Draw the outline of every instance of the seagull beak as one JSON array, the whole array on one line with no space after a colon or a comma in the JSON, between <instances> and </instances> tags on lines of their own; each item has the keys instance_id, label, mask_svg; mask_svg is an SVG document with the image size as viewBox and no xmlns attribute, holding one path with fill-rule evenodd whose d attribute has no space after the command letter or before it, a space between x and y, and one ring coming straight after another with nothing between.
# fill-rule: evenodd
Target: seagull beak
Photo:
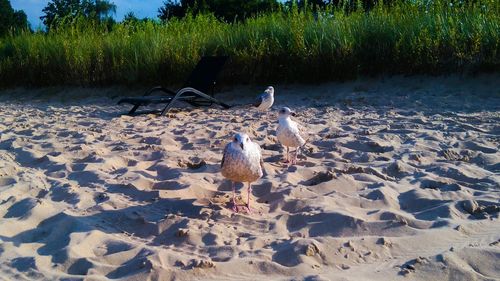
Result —
<instances>
[{"instance_id":1,"label":"seagull beak","mask_svg":"<svg viewBox=\"0 0 500 281\"><path fill-rule=\"evenodd\" d=\"M244 144L242 143L240 143L240 146L243 151L244 149Z\"/></svg>"}]
</instances>

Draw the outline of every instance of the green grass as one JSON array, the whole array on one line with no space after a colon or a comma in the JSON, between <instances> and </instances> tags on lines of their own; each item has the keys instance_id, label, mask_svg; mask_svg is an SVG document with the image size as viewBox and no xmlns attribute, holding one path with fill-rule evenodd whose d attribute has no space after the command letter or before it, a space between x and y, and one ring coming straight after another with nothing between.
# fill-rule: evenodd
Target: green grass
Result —
<instances>
[{"instance_id":1,"label":"green grass","mask_svg":"<svg viewBox=\"0 0 500 281\"><path fill-rule=\"evenodd\" d=\"M452 6L438 1L428 5L403 3L390 7L378 6L369 12L359 11L347 14L337 10L316 16L310 11L280 11L250 19L242 23L224 23L209 15L205 15L170 21L164 24L151 22L141 23L135 26L117 25L109 32L100 27L82 23L45 34L28 32L0 39L0 87L59 85L63 84L96 86L109 84L148 85L157 83L170 84L182 81L202 55L230 54L231 60L224 71L223 80L228 83L277 82L314 82L354 78L360 75L467 72L500 69L500 5L498 0L479 0L473 4Z\"/></svg>"}]
</instances>

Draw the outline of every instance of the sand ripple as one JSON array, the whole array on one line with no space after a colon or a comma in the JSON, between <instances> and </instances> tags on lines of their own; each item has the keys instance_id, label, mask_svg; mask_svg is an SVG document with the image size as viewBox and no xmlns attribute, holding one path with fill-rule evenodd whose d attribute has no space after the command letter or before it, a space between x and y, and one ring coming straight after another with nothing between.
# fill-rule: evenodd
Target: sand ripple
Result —
<instances>
[{"instance_id":1,"label":"sand ripple","mask_svg":"<svg viewBox=\"0 0 500 281\"><path fill-rule=\"evenodd\" d=\"M164 118L148 115L136 117L120 116L126 109L114 105L114 100L102 96L109 90L84 90L98 92L96 96L69 102L61 97L47 98L34 94L32 102L19 103L11 96L32 94L17 89L3 96L0 122L0 276L15 280L82 278L177 280L266 279L321 280L385 280L408 276L418 279L488 280L500 277L500 225L498 220L500 205L500 108L499 77L483 76L474 80L453 78L395 78L384 81L365 81L317 86L283 87L277 94L277 103L294 107L300 113L298 120L305 124L310 138L298 165L288 168L281 163L283 150L274 137L276 112L269 112L266 119L241 107L225 111L214 109L181 109ZM223 147L235 130L245 130L263 149L267 175L254 185L255 215L234 214L229 208L231 187L219 174L219 163ZM253 90L242 88L222 95L234 103L252 100ZM286 103L280 97L286 96L297 99Z\"/></svg>"}]
</instances>

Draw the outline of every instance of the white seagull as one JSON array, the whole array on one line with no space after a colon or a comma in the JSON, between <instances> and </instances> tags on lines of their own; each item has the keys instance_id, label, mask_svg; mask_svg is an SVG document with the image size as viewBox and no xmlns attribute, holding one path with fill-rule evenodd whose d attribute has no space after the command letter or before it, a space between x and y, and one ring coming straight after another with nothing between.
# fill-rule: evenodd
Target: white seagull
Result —
<instances>
[{"instance_id":1,"label":"white seagull","mask_svg":"<svg viewBox=\"0 0 500 281\"><path fill-rule=\"evenodd\" d=\"M274 102L274 88L270 85L264 92L258 96L254 104L255 108L256 106L259 111L265 111L271 108Z\"/></svg>"},{"instance_id":2,"label":"white seagull","mask_svg":"<svg viewBox=\"0 0 500 281\"><path fill-rule=\"evenodd\" d=\"M251 183L262 177L263 173L263 162L259 145L251 141L247 135L243 133L237 133L234 137L233 141L227 144L224 150L221 165L221 174L232 182L233 198L233 211L239 212L239 207L236 202L235 187L235 182L248 182L248 196L247 203L245 207L249 213L251 212L250 205Z\"/></svg>"},{"instance_id":3,"label":"white seagull","mask_svg":"<svg viewBox=\"0 0 500 281\"><path fill-rule=\"evenodd\" d=\"M306 142L302 136L297 123L290 118L290 116L296 116L295 112L291 111L291 109L287 107L280 108L278 119L279 123L276 133L278 141L287 148L286 163L296 164L297 160L297 155L299 148L303 146ZM296 148L293 159L290 159L289 154L289 147Z\"/></svg>"}]
</instances>

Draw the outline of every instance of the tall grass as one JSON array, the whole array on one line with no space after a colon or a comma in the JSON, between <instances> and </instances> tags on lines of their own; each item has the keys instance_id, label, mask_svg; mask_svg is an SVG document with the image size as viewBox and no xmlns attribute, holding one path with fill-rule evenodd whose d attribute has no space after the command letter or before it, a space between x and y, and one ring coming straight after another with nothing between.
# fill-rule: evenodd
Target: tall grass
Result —
<instances>
[{"instance_id":1,"label":"tall grass","mask_svg":"<svg viewBox=\"0 0 500 281\"><path fill-rule=\"evenodd\" d=\"M0 86L77 84L81 85L175 83L183 80L202 55L231 55L231 60L224 73L224 81L231 83L264 82L311 82L352 78L362 74L402 73L406 74L455 72L500 69L500 5L498 0L479 0L464 4L460 2L446 3L439 1L420 2L416 1L388 5L379 5L368 12L362 10L346 13L341 9L332 8L325 12L315 13L310 10L280 11L250 19L244 22L224 23L209 15L201 15L163 23L147 22L132 25L118 24L109 32L102 27L86 23L80 23L48 33L25 33L0 38Z\"/></svg>"}]
</instances>

